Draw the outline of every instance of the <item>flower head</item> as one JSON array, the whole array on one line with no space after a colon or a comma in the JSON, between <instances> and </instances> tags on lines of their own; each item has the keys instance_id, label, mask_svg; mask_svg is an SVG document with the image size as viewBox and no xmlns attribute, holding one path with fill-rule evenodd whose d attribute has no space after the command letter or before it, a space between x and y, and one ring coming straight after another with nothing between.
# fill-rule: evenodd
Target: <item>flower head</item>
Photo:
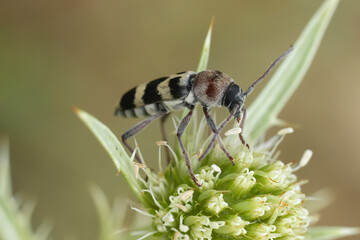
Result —
<instances>
[{"instance_id":1,"label":"flower head","mask_svg":"<svg viewBox=\"0 0 360 240\"><path fill-rule=\"evenodd\" d=\"M237 141L233 142L238 145L231 149L238 149L232 153L234 157L235 166L233 166L218 146L203 161L196 164L194 168L195 176L202 187L197 187L184 170L185 166L182 154L178 151L173 151L179 161L173 161L167 168L164 173L160 173L157 177L148 177L148 181L143 181L146 195L145 207L149 213L153 214L153 227L157 232L157 236L173 239L273 239L277 238L302 239L307 232L307 228L314 219L303 205L307 197L301 192L300 183L294 173L298 169L291 163L286 164L278 159L274 149L283 138L279 138L266 148L252 151L243 146ZM189 134L185 143L196 145L193 149L200 148L199 144L191 142L197 134ZM194 156L192 160L197 161L195 152L189 154Z\"/></svg>"}]
</instances>

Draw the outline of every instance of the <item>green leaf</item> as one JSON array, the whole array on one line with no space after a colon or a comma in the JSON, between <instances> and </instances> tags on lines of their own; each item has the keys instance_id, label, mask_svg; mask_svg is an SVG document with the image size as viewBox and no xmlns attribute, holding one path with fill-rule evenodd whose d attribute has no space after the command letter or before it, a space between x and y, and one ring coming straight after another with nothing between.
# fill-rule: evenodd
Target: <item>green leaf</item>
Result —
<instances>
[{"instance_id":1,"label":"green leaf","mask_svg":"<svg viewBox=\"0 0 360 240\"><path fill-rule=\"evenodd\" d=\"M213 16L209 27L208 32L205 39L202 50L201 55L197 69L197 72L199 72L203 71L207 69L208 61L210 53L210 48L212 31L214 22L214 18Z\"/></svg>"},{"instance_id":2,"label":"green leaf","mask_svg":"<svg viewBox=\"0 0 360 240\"><path fill-rule=\"evenodd\" d=\"M254 140L272 126L277 125L282 122L276 118L299 85L310 66L315 54L319 47L322 38L340 0L326 0L317 11L307 25L294 45L294 50L284 61L271 79L258 97L248 110L248 117L246 121L246 126L244 130L245 135L249 141Z\"/></svg>"},{"instance_id":3,"label":"green leaf","mask_svg":"<svg viewBox=\"0 0 360 240\"><path fill-rule=\"evenodd\" d=\"M203 71L207 69L208 62L210 54L210 50L212 31L214 23L214 15L211 20L209 28L205 39L203 45L200 58L199 61L196 71L199 72ZM190 110L186 109L182 111L181 115L181 119L183 119L189 111ZM184 142L186 142L187 131L183 134ZM195 115L197 111L194 111ZM194 120L197 117L193 117Z\"/></svg>"},{"instance_id":4,"label":"green leaf","mask_svg":"<svg viewBox=\"0 0 360 240\"><path fill-rule=\"evenodd\" d=\"M94 117L86 112L80 109L74 108L74 111L77 115L85 124L92 132L108 153L118 171L121 172L127 181L130 187L138 199L142 202L140 182L136 179L134 169L133 163L131 159L127 154L117 138L106 126Z\"/></svg>"},{"instance_id":5,"label":"green leaf","mask_svg":"<svg viewBox=\"0 0 360 240\"><path fill-rule=\"evenodd\" d=\"M306 239L317 240L328 240L337 239L349 236L358 234L360 233L360 229L358 228L344 227L317 227L313 228L310 228Z\"/></svg>"}]
</instances>

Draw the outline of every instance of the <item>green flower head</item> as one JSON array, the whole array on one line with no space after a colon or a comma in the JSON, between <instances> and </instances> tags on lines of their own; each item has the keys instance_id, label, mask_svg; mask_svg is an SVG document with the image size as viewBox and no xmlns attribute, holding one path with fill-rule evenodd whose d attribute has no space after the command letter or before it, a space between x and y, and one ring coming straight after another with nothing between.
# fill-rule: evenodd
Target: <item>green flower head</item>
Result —
<instances>
[{"instance_id":1,"label":"green flower head","mask_svg":"<svg viewBox=\"0 0 360 240\"><path fill-rule=\"evenodd\" d=\"M155 175L149 171L145 171L148 181L141 180L145 188L143 192L146 196L145 209L137 211L149 213L153 221L154 235L166 239L218 239L226 237L226 239L273 239L277 238L296 239L303 239L311 222L315 220L309 213L304 206L306 199L300 188L304 182L298 180L294 173L308 161L311 154L305 154L299 164L286 164L277 159L276 147L284 137L279 135L266 142L261 142L257 144L250 150L242 145L240 141L225 139L232 146L234 158L235 165L234 167L219 147L215 147L213 151L202 161L194 166L195 176L202 187L197 187L188 175L183 156L179 150L173 151L175 160L168 166L164 173ZM202 131L189 131L186 138L185 144L188 148L199 149L206 140L199 136ZM197 152L190 152L191 160L194 164L198 159ZM202 129L206 122L204 117L198 126L190 126L196 129Z\"/></svg>"}]
</instances>

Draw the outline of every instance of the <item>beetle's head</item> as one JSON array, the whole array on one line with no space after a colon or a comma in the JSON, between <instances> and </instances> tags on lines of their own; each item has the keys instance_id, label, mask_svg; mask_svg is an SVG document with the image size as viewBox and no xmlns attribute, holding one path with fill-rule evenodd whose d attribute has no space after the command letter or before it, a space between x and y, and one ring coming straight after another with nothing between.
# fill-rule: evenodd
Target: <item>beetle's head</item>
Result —
<instances>
[{"instance_id":1,"label":"beetle's head","mask_svg":"<svg viewBox=\"0 0 360 240\"><path fill-rule=\"evenodd\" d=\"M223 98L222 105L228 108L229 112L232 112L234 108L238 108L237 109L235 113L235 118L239 121L243 105L246 97L243 91L237 84L234 83L230 85Z\"/></svg>"}]
</instances>

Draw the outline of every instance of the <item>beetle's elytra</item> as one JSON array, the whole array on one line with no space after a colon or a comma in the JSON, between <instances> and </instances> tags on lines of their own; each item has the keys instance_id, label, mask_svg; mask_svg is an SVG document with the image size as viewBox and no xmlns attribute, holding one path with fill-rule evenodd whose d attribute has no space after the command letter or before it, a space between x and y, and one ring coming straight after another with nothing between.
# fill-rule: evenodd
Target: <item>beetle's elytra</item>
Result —
<instances>
[{"instance_id":1,"label":"beetle's elytra","mask_svg":"<svg viewBox=\"0 0 360 240\"><path fill-rule=\"evenodd\" d=\"M215 133L209 145L204 152L199 158L200 161L210 152L217 138L222 150L234 165L233 158L226 149L219 135L221 131L233 117L240 123L240 128L243 129L246 116L246 109L244 103L245 99L253 90L256 85L263 80L279 61L289 54L294 49L291 47L276 59L268 68L263 75L250 85L246 92L239 87L229 75L216 70L206 70L198 73L193 71L180 72L166 77L162 77L135 87L126 92L121 98L119 106L116 108L115 115L126 117L148 117L138 123L122 135L122 140L125 146L133 153L132 147L127 143L127 139L135 135L146 127L156 118L161 118L161 129L164 140L166 139L163 124L168 113L186 108L190 110L188 114L181 120L177 130L177 137L187 165L191 178L197 186L200 186L197 181L191 168L189 157L181 138L191 118L193 110L196 104L201 104L210 129ZM230 114L218 128L215 122L209 114L209 109L215 106L223 106L229 109ZM239 136L242 143L249 148L240 132ZM140 163L140 158L136 156L137 159Z\"/></svg>"}]
</instances>

